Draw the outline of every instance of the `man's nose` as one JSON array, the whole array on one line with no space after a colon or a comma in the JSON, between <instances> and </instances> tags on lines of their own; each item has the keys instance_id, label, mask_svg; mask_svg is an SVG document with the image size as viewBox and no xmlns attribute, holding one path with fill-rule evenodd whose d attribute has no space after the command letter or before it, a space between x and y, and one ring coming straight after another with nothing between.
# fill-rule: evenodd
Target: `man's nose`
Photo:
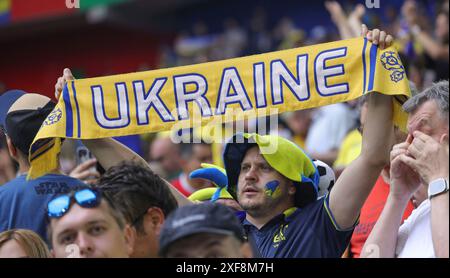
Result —
<instances>
[{"instance_id":1,"label":"man's nose","mask_svg":"<svg viewBox=\"0 0 450 278\"><path fill-rule=\"evenodd\" d=\"M80 256L83 257L89 257L94 251L95 250L93 242L90 236L85 233L81 233L83 232L79 233L77 241L77 244L80 250Z\"/></svg>"},{"instance_id":2,"label":"man's nose","mask_svg":"<svg viewBox=\"0 0 450 278\"><path fill-rule=\"evenodd\" d=\"M258 178L255 167L253 165L245 174L245 180L248 181L256 181Z\"/></svg>"}]
</instances>

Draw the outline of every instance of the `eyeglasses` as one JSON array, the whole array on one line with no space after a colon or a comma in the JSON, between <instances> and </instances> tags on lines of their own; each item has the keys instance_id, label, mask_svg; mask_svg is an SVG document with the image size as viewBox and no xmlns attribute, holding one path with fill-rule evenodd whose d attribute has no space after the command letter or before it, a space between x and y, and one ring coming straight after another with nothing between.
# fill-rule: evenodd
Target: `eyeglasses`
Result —
<instances>
[{"instance_id":1,"label":"eyeglasses","mask_svg":"<svg viewBox=\"0 0 450 278\"><path fill-rule=\"evenodd\" d=\"M50 218L59 218L63 216L69 209L71 205L73 199L79 205L84 208L91 208L98 207L101 202L101 194L97 191L89 188L85 188L75 192L71 192L70 194L61 195L53 199L48 203L47 208L47 213Z\"/></svg>"}]
</instances>

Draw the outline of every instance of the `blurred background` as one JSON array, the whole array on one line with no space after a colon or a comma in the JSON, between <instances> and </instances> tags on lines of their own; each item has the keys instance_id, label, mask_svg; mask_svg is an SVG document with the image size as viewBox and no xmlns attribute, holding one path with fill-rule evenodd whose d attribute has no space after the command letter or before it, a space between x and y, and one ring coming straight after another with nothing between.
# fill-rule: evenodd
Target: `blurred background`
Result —
<instances>
[{"instance_id":1,"label":"blurred background","mask_svg":"<svg viewBox=\"0 0 450 278\"><path fill-rule=\"evenodd\" d=\"M13 88L19 88L52 96L54 83L64 67L70 67L78 78L107 75L197 63L259 53L335 40L341 37L323 1L279 0L275 1L248 0L244 1L230 0L80 0L80 8L66 8L66 0L0 0L0 91ZM407 15L401 8L406 4L403 0L380 1L380 8L366 9L361 19L370 27L382 28L402 39L408 31ZM413 43L403 45L401 51L411 59L408 64L413 66L409 73L422 78L413 78L417 86L422 87L424 82L430 82L448 73L426 71L435 68L429 57L421 57L424 48ZM420 23L434 36L445 36L436 24L437 13L448 8L448 1L414 0L417 14L424 20ZM365 0L338 1L348 15L360 4L365 4ZM446 37L448 41L448 16Z\"/></svg>"}]
</instances>

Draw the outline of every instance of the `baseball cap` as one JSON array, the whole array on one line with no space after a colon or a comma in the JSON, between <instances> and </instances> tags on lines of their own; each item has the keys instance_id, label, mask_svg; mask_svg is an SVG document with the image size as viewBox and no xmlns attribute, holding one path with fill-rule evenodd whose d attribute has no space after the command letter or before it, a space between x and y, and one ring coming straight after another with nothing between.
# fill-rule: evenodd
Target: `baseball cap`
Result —
<instances>
[{"instance_id":1,"label":"baseball cap","mask_svg":"<svg viewBox=\"0 0 450 278\"><path fill-rule=\"evenodd\" d=\"M222 205L208 202L194 205L189 205L181 207L169 215L162 229L160 239L160 255L164 256L170 247L177 241L189 236L201 233L208 233L222 235L234 236L241 241L245 240L243 229L238 219L235 215L232 210Z\"/></svg>"},{"instance_id":2,"label":"baseball cap","mask_svg":"<svg viewBox=\"0 0 450 278\"><path fill-rule=\"evenodd\" d=\"M45 119L55 106L51 99L45 96L39 94L27 93L21 90L10 90L0 95L0 128L11 140L15 147L28 156L30 146Z\"/></svg>"},{"instance_id":3,"label":"baseball cap","mask_svg":"<svg viewBox=\"0 0 450 278\"><path fill-rule=\"evenodd\" d=\"M295 206L300 207L304 207L317 199L318 186L320 177L318 172L312 160L307 156L303 150L294 143L280 136L272 135L261 135L254 133L236 133L225 146L223 158L228 180L228 191L236 198L237 185L242 162L247 151L257 145L260 149L266 147L269 143L277 147L269 152L260 152L269 165L282 175L293 181L297 189L295 196Z\"/></svg>"}]
</instances>

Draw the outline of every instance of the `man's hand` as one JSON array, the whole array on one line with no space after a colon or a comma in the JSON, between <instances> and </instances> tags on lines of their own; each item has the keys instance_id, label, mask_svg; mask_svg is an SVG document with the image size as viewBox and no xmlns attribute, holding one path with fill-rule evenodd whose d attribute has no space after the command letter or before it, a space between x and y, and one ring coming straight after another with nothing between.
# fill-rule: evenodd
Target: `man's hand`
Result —
<instances>
[{"instance_id":1,"label":"man's hand","mask_svg":"<svg viewBox=\"0 0 450 278\"><path fill-rule=\"evenodd\" d=\"M390 47L392 44L394 40L392 36L387 34L385 31L381 31L378 29L376 29L369 31L366 25L364 24L363 23L361 31L361 35L366 38L369 41L376 45L379 45L380 49L384 49Z\"/></svg>"},{"instance_id":2,"label":"man's hand","mask_svg":"<svg viewBox=\"0 0 450 278\"><path fill-rule=\"evenodd\" d=\"M353 32L357 37L360 33L361 32L360 27L362 23L362 19L365 13L366 13L366 9L364 5L363 4L360 4L356 5L352 12L350 14L348 18L348 23Z\"/></svg>"},{"instance_id":3,"label":"man's hand","mask_svg":"<svg viewBox=\"0 0 450 278\"><path fill-rule=\"evenodd\" d=\"M400 156L400 160L414 171L419 174L422 180L427 184L436 179L441 178L447 178L449 175L449 148L448 135L446 134L442 135L439 143L431 137L419 131L414 131L414 139L407 149L408 155L404 155Z\"/></svg>"},{"instance_id":4,"label":"man's hand","mask_svg":"<svg viewBox=\"0 0 450 278\"><path fill-rule=\"evenodd\" d=\"M96 166L97 160L95 159L91 159L84 162L79 165L74 169L73 169L69 175L70 176L77 179L84 181L89 184L92 184L96 182L96 181L100 176L100 175L96 170L94 171L91 169Z\"/></svg>"},{"instance_id":5,"label":"man's hand","mask_svg":"<svg viewBox=\"0 0 450 278\"><path fill-rule=\"evenodd\" d=\"M405 18L408 25L411 26L415 25L418 21L417 4L415 1L411 0L406 0L401 8L401 12L404 18Z\"/></svg>"},{"instance_id":6,"label":"man's hand","mask_svg":"<svg viewBox=\"0 0 450 278\"><path fill-rule=\"evenodd\" d=\"M328 11L329 12L334 23L338 24L339 23L347 20L347 17L339 2L335 1L326 1L325 3L325 7Z\"/></svg>"},{"instance_id":7,"label":"man's hand","mask_svg":"<svg viewBox=\"0 0 450 278\"><path fill-rule=\"evenodd\" d=\"M66 68L63 71L63 76L59 77L56 84L55 85L55 96L56 100L59 100L59 96L60 97L64 87L67 82L67 81L75 79L72 74L70 69Z\"/></svg>"},{"instance_id":8,"label":"man's hand","mask_svg":"<svg viewBox=\"0 0 450 278\"><path fill-rule=\"evenodd\" d=\"M406 141L402 143L395 145L392 150L390 156L391 165L390 170L390 183L391 185L390 194L398 200L402 200L406 201L410 200L415 191L418 189L421 184L420 176L407 164L403 162L402 157L408 157L408 149L411 145L412 140L412 136L410 134Z\"/></svg>"},{"instance_id":9,"label":"man's hand","mask_svg":"<svg viewBox=\"0 0 450 278\"><path fill-rule=\"evenodd\" d=\"M371 93L368 102L367 120L364 126L361 155L351 163L343 171L329 195L329 207L334 217L335 222L342 229L346 229L352 227L358 218L361 209L372 189L383 168L389 163L389 151L391 150L394 140L394 136L392 96L375 93ZM365 25L362 25L362 30L361 35L365 37L374 44L378 44L381 49L391 45L393 40L392 36L388 35L383 31L377 30L369 31ZM352 195L352 199L347 197Z\"/></svg>"},{"instance_id":10,"label":"man's hand","mask_svg":"<svg viewBox=\"0 0 450 278\"><path fill-rule=\"evenodd\" d=\"M347 20L347 16L342 8L342 7L339 2L335 1L326 1L325 4L325 8L327 9L331 16L331 18L334 23L338 29L340 34L341 39L349 39L355 37L358 33L354 34Z\"/></svg>"}]
</instances>

